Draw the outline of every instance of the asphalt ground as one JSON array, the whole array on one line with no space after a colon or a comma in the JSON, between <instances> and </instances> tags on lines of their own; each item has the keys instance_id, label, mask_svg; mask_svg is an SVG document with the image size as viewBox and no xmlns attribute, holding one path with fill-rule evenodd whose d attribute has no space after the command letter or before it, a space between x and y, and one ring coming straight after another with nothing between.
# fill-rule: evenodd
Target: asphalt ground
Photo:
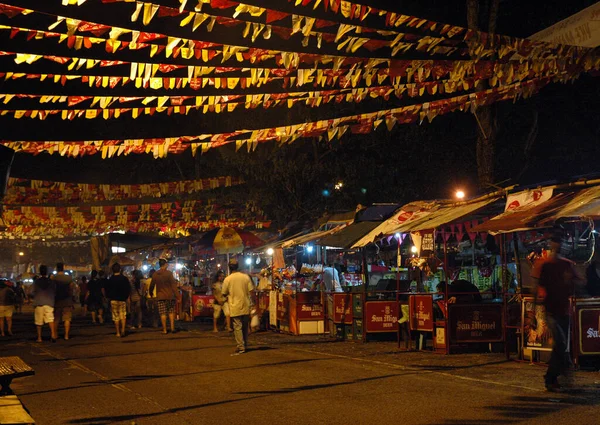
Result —
<instances>
[{"instance_id":1,"label":"asphalt ground","mask_svg":"<svg viewBox=\"0 0 600 425\"><path fill-rule=\"evenodd\" d=\"M232 335L226 332L212 333L209 323L178 323L181 332L162 336L159 330L147 328L133 331L125 338L116 338L112 324L91 326L88 319L76 318L69 341L35 343L32 312L15 315L15 336L1 339L0 356L18 355L36 370L36 376L13 380L12 389L39 424L266 424L517 424L600 424L600 374L595 371L575 372L575 387L564 393L546 393L543 386L544 367L506 360L504 355L491 353L443 355L427 352L401 352L394 342L355 343L333 341L325 336L297 337L268 332L250 335L250 349L245 355L231 356L235 346Z\"/></svg>"}]
</instances>

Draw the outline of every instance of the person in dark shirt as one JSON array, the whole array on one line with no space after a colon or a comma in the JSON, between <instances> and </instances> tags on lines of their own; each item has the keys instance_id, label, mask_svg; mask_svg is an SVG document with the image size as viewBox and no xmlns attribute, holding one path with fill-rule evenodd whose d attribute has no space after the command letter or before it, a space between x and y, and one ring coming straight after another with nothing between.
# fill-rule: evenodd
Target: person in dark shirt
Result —
<instances>
[{"instance_id":1,"label":"person in dark shirt","mask_svg":"<svg viewBox=\"0 0 600 425\"><path fill-rule=\"evenodd\" d=\"M600 297L600 262L597 253L592 261L586 270L587 283L586 284L586 289L589 295L593 297Z\"/></svg>"},{"instance_id":2,"label":"person in dark shirt","mask_svg":"<svg viewBox=\"0 0 600 425\"><path fill-rule=\"evenodd\" d=\"M482 301L482 298L479 289L472 282L460 279L454 281L447 287L448 299L448 304L459 303L478 303ZM440 282L437 286L438 292L445 295L446 291L446 282Z\"/></svg>"},{"instance_id":3,"label":"person in dark shirt","mask_svg":"<svg viewBox=\"0 0 600 425\"><path fill-rule=\"evenodd\" d=\"M562 235L556 233L552 236L550 244L551 252L548 260L542 266L538 285L545 289L544 303L546 311L546 319L553 335L553 348L545 377L545 386L548 391L560 391L558 380L559 375L567 375L571 362L567 347L567 340L570 321L569 310L569 298L574 292L574 282L577 277L572 263L559 255Z\"/></svg>"},{"instance_id":4,"label":"person in dark shirt","mask_svg":"<svg viewBox=\"0 0 600 425\"><path fill-rule=\"evenodd\" d=\"M92 269L91 279L88 285L88 289L86 297L86 304L88 309L91 313L93 325L97 323L97 317L100 324L104 323L104 305L103 284L106 280L98 278L98 271Z\"/></svg>"},{"instance_id":5,"label":"person in dark shirt","mask_svg":"<svg viewBox=\"0 0 600 425\"><path fill-rule=\"evenodd\" d=\"M112 267L112 271L113 273L106 286L106 295L110 300L111 304L112 318L115 325L116 332L116 336L119 337L125 336L126 314L127 310L126 303L130 295L130 283L128 279L121 274L121 267L119 263L115 263Z\"/></svg>"}]
</instances>

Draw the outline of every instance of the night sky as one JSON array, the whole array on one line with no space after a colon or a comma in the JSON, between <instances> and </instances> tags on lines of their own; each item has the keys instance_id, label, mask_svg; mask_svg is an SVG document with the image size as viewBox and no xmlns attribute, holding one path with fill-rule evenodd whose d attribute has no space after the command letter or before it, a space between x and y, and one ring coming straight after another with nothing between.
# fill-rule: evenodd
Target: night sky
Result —
<instances>
[{"instance_id":1,"label":"night sky","mask_svg":"<svg viewBox=\"0 0 600 425\"><path fill-rule=\"evenodd\" d=\"M302 176L302 164L295 164L295 174L282 175L280 179L305 180L310 187L300 191L318 203L318 194L338 177L346 180L352 190L336 201L334 208L351 208L359 202L399 201L450 196L454 187L466 187L471 194L477 190L475 155L476 125L472 115L460 112L438 117L431 123L396 126L390 134L381 128L369 136L350 135L328 146L324 144L316 148L312 140L299 139L286 152L274 153L274 145L260 145L255 153L234 152L231 145L193 159L191 152L157 161L149 155L102 160L98 157L62 158L58 156L17 154L10 174L16 177L101 183L142 183L244 173L251 184L267 186L269 181L262 174L274 174L275 161L298 161L317 150L326 160L315 165L316 169L335 168L335 174L324 171L318 185ZM552 84L530 99L500 104L498 108L498 139L496 172L498 185L527 184L564 179L600 172L597 162L600 157L600 79L585 75L571 85ZM51 116L46 121L0 118L3 138L27 140L71 140L134 137L162 137L211 131L218 132L233 128L259 128L345 115L401 105L403 101L374 99L355 105L329 105L317 108L300 107L247 111L216 115L190 114L183 118L161 114L136 119L63 121ZM542 1L503 0L500 6L498 34L526 37L592 4L594 0ZM389 1L369 1L370 5L456 25L466 26L466 1L437 0ZM100 3L94 10L97 21L126 26L131 12L131 3L110 6L128 12L106 15ZM40 92L44 90L56 90L56 86L33 81L0 83L0 92ZM525 154L524 142L537 112L539 125L537 137L529 153ZM53 42L35 42L38 49L73 55L68 49ZM9 40L6 30L0 34L0 49L15 50L24 39ZM63 89L69 94L106 95L106 91L86 88L86 93L79 93L81 85L69 84ZM0 57L0 69L18 70L11 60ZM120 95L139 95L132 85L119 90ZM163 21L155 20L152 30L160 32ZM261 2L254 0L252 4L280 4L281 0ZM32 0L12 3L16 5L39 4ZM172 6L179 2L164 0L156 3ZM226 41L229 34L211 34ZM51 63L39 61L39 67L51 67ZM0 16L0 23L11 22L4 16ZM277 49L277 39L273 38L270 45ZM261 196L259 192L250 191L248 196ZM38 68L38 72L52 72L48 69ZM245 167L255 170L245 174Z\"/></svg>"}]
</instances>

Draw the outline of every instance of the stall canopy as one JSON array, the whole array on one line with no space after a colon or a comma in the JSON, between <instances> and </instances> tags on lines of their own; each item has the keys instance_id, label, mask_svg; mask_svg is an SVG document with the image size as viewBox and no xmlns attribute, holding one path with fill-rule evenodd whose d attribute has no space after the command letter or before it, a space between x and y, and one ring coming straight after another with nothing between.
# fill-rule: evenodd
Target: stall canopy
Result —
<instances>
[{"instance_id":1,"label":"stall canopy","mask_svg":"<svg viewBox=\"0 0 600 425\"><path fill-rule=\"evenodd\" d=\"M600 186L594 186L585 189L558 193L554 194L552 187L520 192L507 197L505 212L473 228L472 231L477 232L485 231L494 234L528 230L553 226L556 221L562 218L569 218L594 219L600 217ZM529 202L520 203L515 200L529 198ZM539 195L544 192L544 196Z\"/></svg>"},{"instance_id":2,"label":"stall canopy","mask_svg":"<svg viewBox=\"0 0 600 425\"><path fill-rule=\"evenodd\" d=\"M502 196L502 192L497 192L465 202L454 202L446 200L436 201L419 201L410 203L404 206L397 211L387 220L374 228L368 233L354 243L352 248L358 248L363 247L375 241L376 237L399 233L405 233L415 231L434 229L468 216L485 207L498 201Z\"/></svg>"},{"instance_id":3,"label":"stall canopy","mask_svg":"<svg viewBox=\"0 0 600 425\"><path fill-rule=\"evenodd\" d=\"M320 230L296 237L286 241L281 244L281 248L287 248L295 246L307 244L311 242L316 242L328 236L338 232L347 227L348 223L345 223L332 228L325 230Z\"/></svg>"},{"instance_id":4,"label":"stall canopy","mask_svg":"<svg viewBox=\"0 0 600 425\"><path fill-rule=\"evenodd\" d=\"M324 246L344 249L351 248L355 242L378 226L380 222L363 221L363 222L353 223L341 230L319 240L319 244Z\"/></svg>"}]
</instances>

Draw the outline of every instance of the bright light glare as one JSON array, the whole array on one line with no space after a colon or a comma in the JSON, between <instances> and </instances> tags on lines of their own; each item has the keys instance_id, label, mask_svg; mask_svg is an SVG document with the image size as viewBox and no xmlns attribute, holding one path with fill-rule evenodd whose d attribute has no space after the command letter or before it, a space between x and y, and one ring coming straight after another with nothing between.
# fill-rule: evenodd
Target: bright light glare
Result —
<instances>
[{"instance_id":1,"label":"bright light glare","mask_svg":"<svg viewBox=\"0 0 600 425\"><path fill-rule=\"evenodd\" d=\"M334 187L337 190L341 190L343 186L343 182L339 181L341 182L336 183Z\"/></svg>"},{"instance_id":2,"label":"bright light glare","mask_svg":"<svg viewBox=\"0 0 600 425\"><path fill-rule=\"evenodd\" d=\"M313 247L312 245L308 245L306 248L306 249L308 253L312 253L313 251Z\"/></svg>"},{"instance_id":3,"label":"bright light glare","mask_svg":"<svg viewBox=\"0 0 600 425\"><path fill-rule=\"evenodd\" d=\"M416 246L412 246L411 248L411 252L414 254L415 254L419 251L418 250Z\"/></svg>"},{"instance_id":4,"label":"bright light glare","mask_svg":"<svg viewBox=\"0 0 600 425\"><path fill-rule=\"evenodd\" d=\"M251 265L252 264L252 260L249 256L248 258L246 258L245 262L247 265Z\"/></svg>"},{"instance_id":5,"label":"bright light glare","mask_svg":"<svg viewBox=\"0 0 600 425\"><path fill-rule=\"evenodd\" d=\"M181 263L177 263L176 265L176 269L178 270L184 267L185 266Z\"/></svg>"},{"instance_id":6,"label":"bright light glare","mask_svg":"<svg viewBox=\"0 0 600 425\"><path fill-rule=\"evenodd\" d=\"M120 247L112 246L111 249L112 253L122 253L126 252L126 248L124 247Z\"/></svg>"},{"instance_id":7,"label":"bright light glare","mask_svg":"<svg viewBox=\"0 0 600 425\"><path fill-rule=\"evenodd\" d=\"M395 235L396 239L400 240L399 239L401 238L401 234L400 233L396 233Z\"/></svg>"},{"instance_id":8,"label":"bright light glare","mask_svg":"<svg viewBox=\"0 0 600 425\"><path fill-rule=\"evenodd\" d=\"M19 252L19 256L24 256L24 252L20 251L22 252Z\"/></svg>"},{"instance_id":9,"label":"bright light glare","mask_svg":"<svg viewBox=\"0 0 600 425\"><path fill-rule=\"evenodd\" d=\"M461 190L457 190L455 194L456 198L459 199L464 199L465 197L465 192Z\"/></svg>"},{"instance_id":10,"label":"bright light glare","mask_svg":"<svg viewBox=\"0 0 600 425\"><path fill-rule=\"evenodd\" d=\"M217 267L220 268L221 268L221 264L217 264Z\"/></svg>"},{"instance_id":11,"label":"bright light glare","mask_svg":"<svg viewBox=\"0 0 600 425\"><path fill-rule=\"evenodd\" d=\"M274 252L273 248L268 248L266 252L267 254L267 255L271 256L275 253Z\"/></svg>"}]
</instances>

